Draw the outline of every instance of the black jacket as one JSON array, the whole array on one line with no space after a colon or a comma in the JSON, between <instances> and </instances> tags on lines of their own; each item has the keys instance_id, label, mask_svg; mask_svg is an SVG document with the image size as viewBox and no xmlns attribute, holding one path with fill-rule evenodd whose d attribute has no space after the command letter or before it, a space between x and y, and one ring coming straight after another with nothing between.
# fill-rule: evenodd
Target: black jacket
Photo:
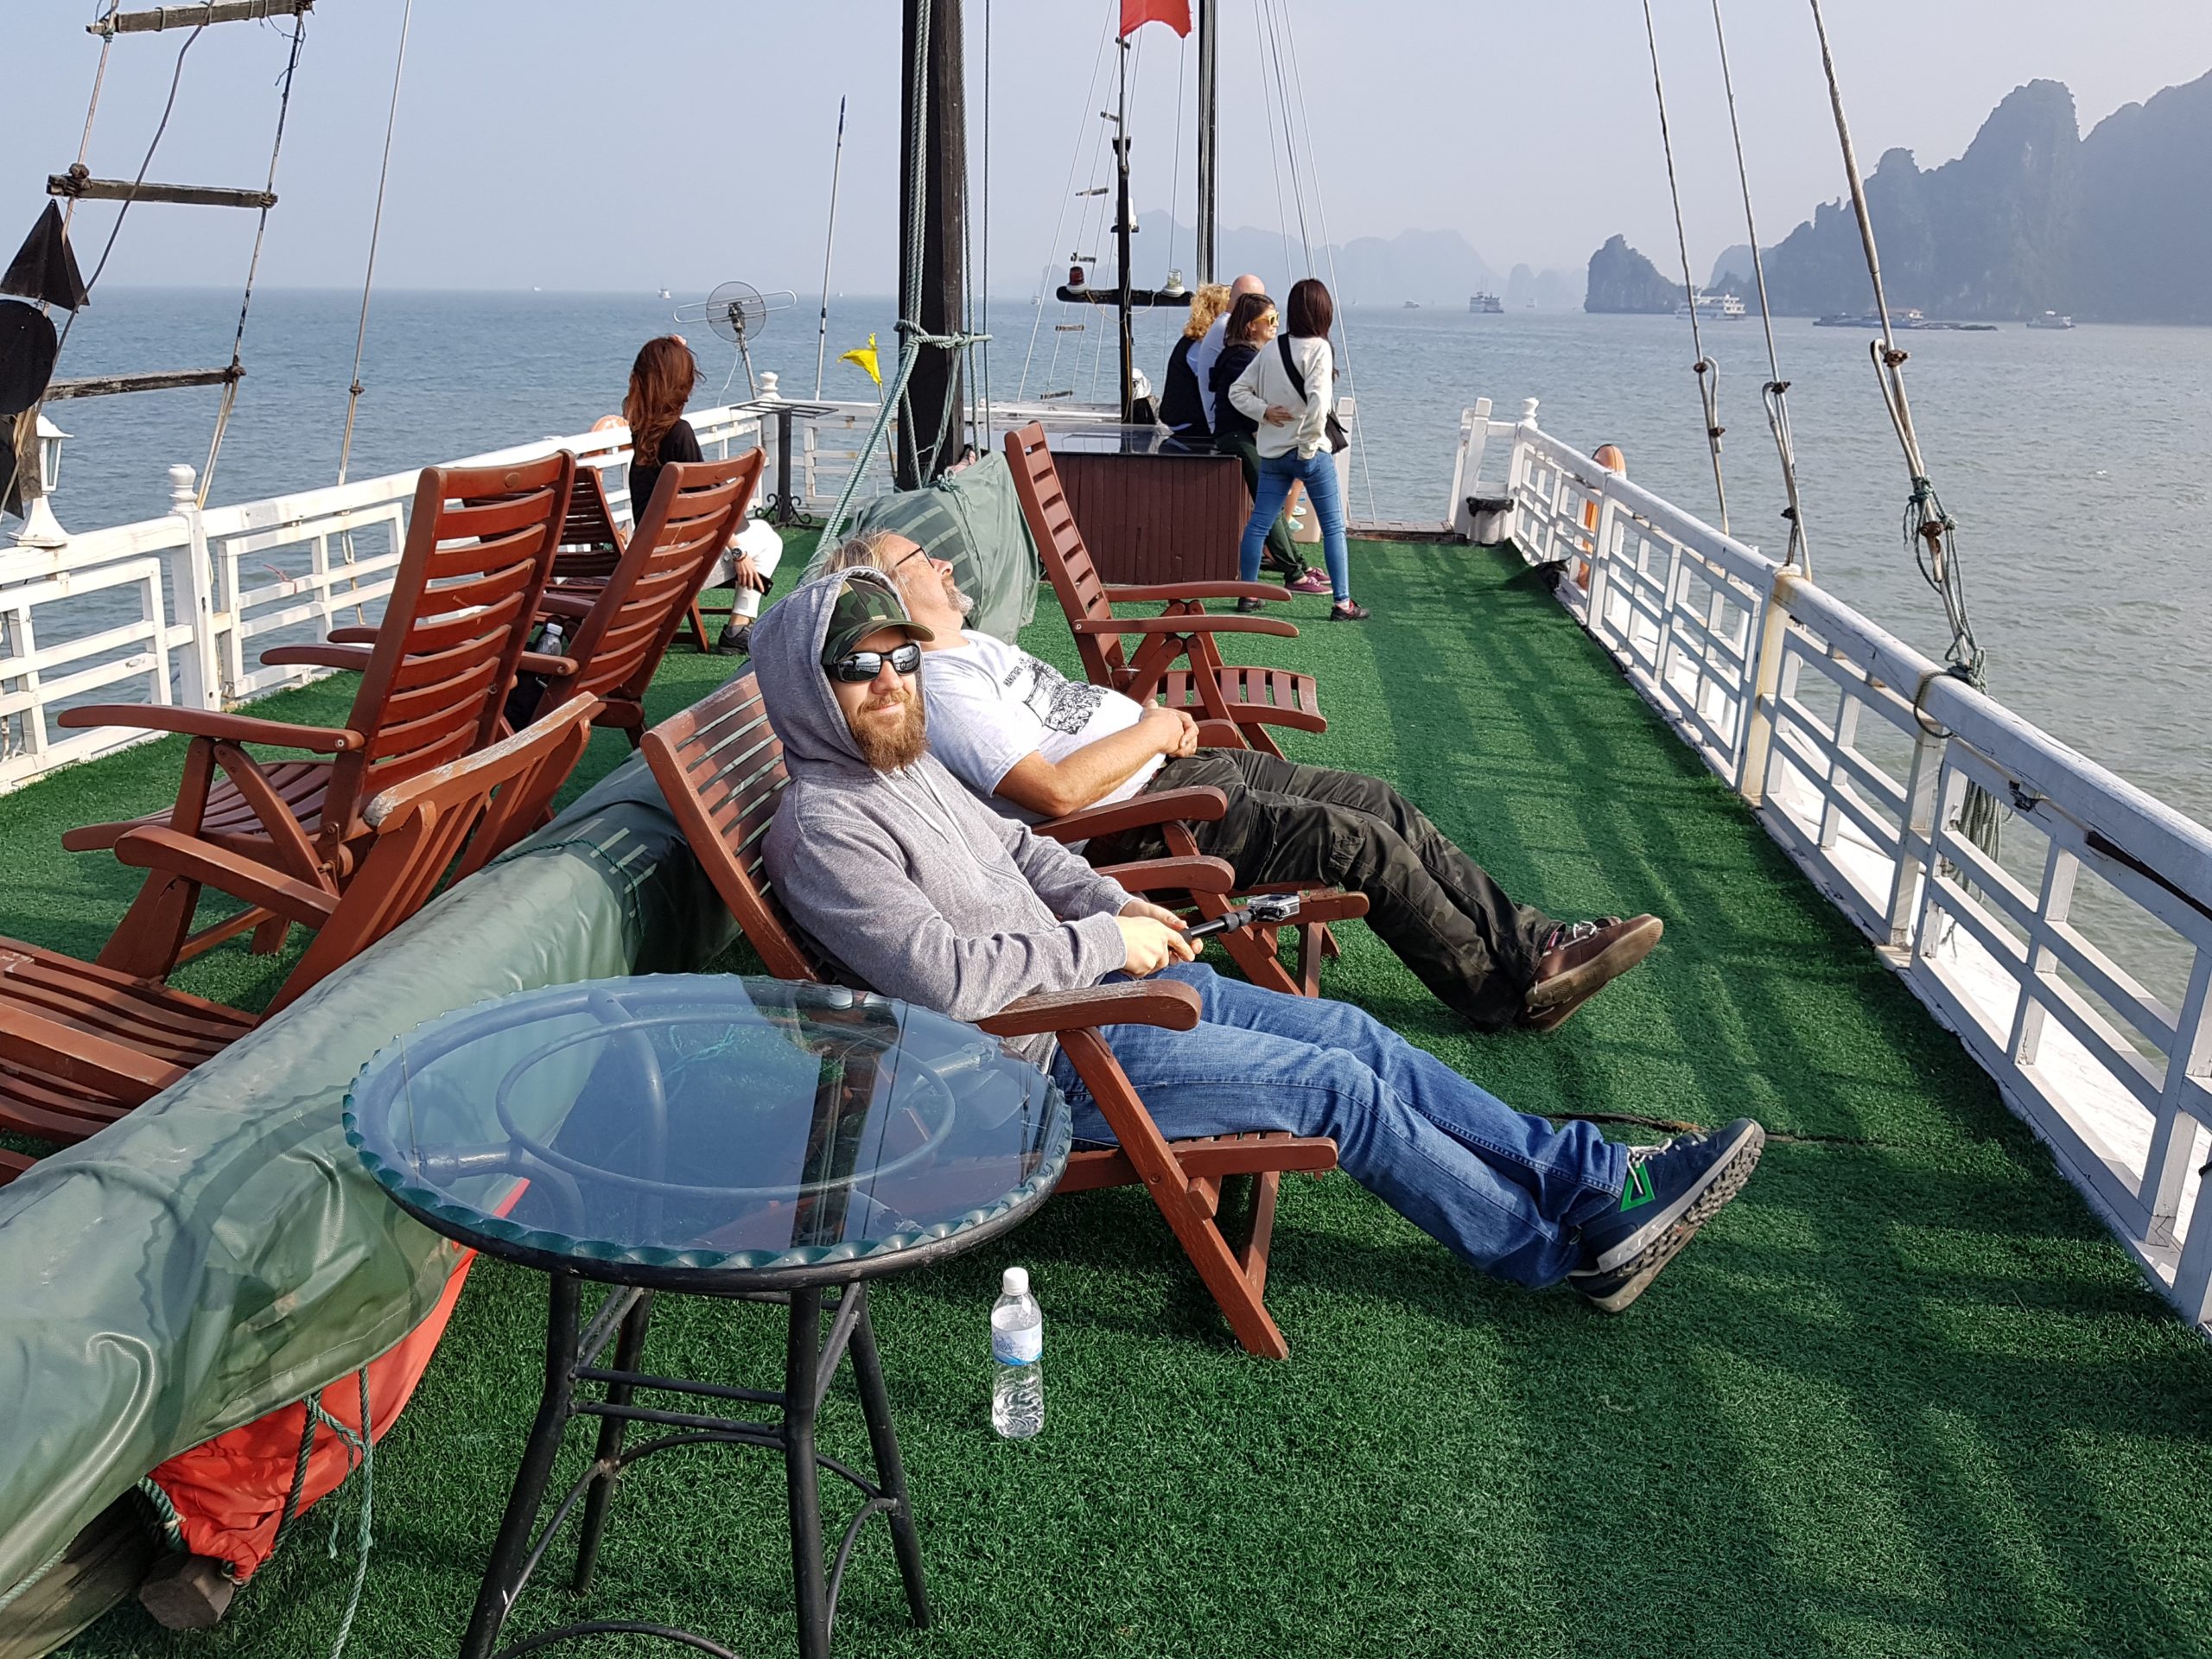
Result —
<instances>
[{"instance_id":1,"label":"black jacket","mask_svg":"<svg viewBox=\"0 0 2212 1659\"><path fill-rule=\"evenodd\" d=\"M1257 346L1246 341L1225 344L1213 366L1210 380L1216 409L1216 435L1252 437L1256 434L1256 423L1236 410L1228 392L1257 354Z\"/></svg>"},{"instance_id":2,"label":"black jacket","mask_svg":"<svg viewBox=\"0 0 2212 1659\"><path fill-rule=\"evenodd\" d=\"M1166 370L1164 390L1160 403L1160 417L1166 424L1186 437L1206 438L1212 435L1206 418L1195 373L1188 365L1187 358L1195 342L1187 337L1179 338L1172 350Z\"/></svg>"}]
</instances>

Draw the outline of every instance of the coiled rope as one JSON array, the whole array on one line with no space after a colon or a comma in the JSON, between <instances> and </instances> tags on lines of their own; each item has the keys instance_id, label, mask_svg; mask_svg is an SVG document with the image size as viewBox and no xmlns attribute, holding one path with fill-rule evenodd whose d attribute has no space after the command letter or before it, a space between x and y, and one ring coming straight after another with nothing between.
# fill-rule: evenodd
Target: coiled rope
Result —
<instances>
[{"instance_id":1,"label":"coiled rope","mask_svg":"<svg viewBox=\"0 0 2212 1659\"><path fill-rule=\"evenodd\" d=\"M1895 343L1870 211L1855 155L1820 0L1809 0L1851 194L1880 321L1881 340L1869 343L1878 387L1903 450L1911 488L1903 515L1903 534L1924 579L1939 596L1952 637L1945 653L1948 672L1979 690L1986 686L1986 654L1977 641L1968 612L1964 575L1956 547L1955 525L1929 475L1908 400L1902 371L1909 355ZM1999 845L2004 809L1978 785L1969 785L1958 819L1960 831L1993 855Z\"/></svg>"},{"instance_id":2,"label":"coiled rope","mask_svg":"<svg viewBox=\"0 0 2212 1659\"><path fill-rule=\"evenodd\" d=\"M1799 567L1810 577L1809 547L1804 523L1794 447L1786 397L1790 384L1781 373L1758 232L1719 1L1713 0L1713 13L1770 374L1762 391L1763 401L1777 448L1787 501L1783 515L1790 528L1784 564Z\"/></svg>"},{"instance_id":3,"label":"coiled rope","mask_svg":"<svg viewBox=\"0 0 2212 1659\"><path fill-rule=\"evenodd\" d=\"M1643 1L1660 128L1678 241L1685 296L1697 359L1691 367L1696 377L1716 490L1720 528L1724 535L1729 533L1730 524L1722 457L1723 428L1718 416L1719 366L1704 353L1697 307L1698 291L1690 264L1655 28L1649 0Z\"/></svg>"}]
</instances>

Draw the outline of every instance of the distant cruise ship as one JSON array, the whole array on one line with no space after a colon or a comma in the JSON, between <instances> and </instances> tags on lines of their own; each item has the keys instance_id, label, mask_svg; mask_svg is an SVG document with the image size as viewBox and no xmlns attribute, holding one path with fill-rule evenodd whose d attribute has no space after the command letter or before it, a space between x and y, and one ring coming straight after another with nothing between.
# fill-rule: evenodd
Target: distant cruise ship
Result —
<instances>
[{"instance_id":1,"label":"distant cruise ship","mask_svg":"<svg viewBox=\"0 0 2212 1659\"><path fill-rule=\"evenodd\" d=\"M1700 291L1696 297L1696 315L1701 320L1737 321L1745 320L1749 315L1745 302L1735 294ZM1680 318L1691 316L1691 305L1686 301L1677 306L1675 315Z\"/></svg>"},{"instance_id":2,"label":"distant cruise ship","mask_svg":"<svg viewBox=\"0 0 2212 1659\"><path fill-rule=\"evenodd\" d=\"M1484 315L1503 315L1505 308L1500 297L1491 293L1482 292L1471 296L1468 307L1470 313Z\"/></svg>"}]
</instances>

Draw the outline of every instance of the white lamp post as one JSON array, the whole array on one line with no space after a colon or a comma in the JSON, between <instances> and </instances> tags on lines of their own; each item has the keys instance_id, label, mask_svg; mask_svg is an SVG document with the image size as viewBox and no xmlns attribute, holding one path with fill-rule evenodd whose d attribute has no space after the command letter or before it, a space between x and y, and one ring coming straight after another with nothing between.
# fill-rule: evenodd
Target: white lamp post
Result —
<instances>
[{"instance_id":1,"label":"white lamp post","mask_svg":"<svg viewBox=\"0 0 2212 1659\"><path fill-rule=\"evenodd\" d=\"M54 516L48 499L58 485L62 443L70 436L41 412L38 416L37 438L41 491L27 503L27 515L15 539L17 545L41 549L57 549L66 544L70 537Z\"/></svg>"}]
</instances>

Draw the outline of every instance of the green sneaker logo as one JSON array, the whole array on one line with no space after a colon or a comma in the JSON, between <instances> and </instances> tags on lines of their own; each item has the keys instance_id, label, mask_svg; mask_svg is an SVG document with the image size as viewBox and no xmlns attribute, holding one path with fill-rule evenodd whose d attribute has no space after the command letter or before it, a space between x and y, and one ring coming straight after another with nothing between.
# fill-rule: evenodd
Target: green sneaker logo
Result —
<instances>
[{"instance_id":1,"label":"green sneaker logo","mask_svg":"<svg viewBox=\"0 0 2212 1659\"><path fill-rule=\"evenodd\" d=\"M1640 1164L1630 1166L1627 1173L1620 1210L1625 1211L1637 1208L1652 1201L1656 1195L1645 1169Z\"/></svg>"}]
</instances>

